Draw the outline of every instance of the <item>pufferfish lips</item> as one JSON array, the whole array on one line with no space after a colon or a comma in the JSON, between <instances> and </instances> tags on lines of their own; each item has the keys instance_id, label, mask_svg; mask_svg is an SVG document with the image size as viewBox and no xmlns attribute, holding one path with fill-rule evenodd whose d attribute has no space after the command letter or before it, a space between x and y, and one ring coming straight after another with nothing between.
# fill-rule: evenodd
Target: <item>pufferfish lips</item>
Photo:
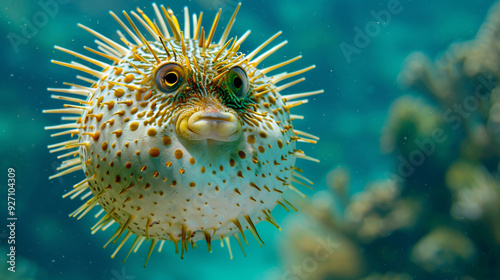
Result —
<instances>
[{"instance_id":1,"label":"pufferfish lips","mask_svg":"<svg viewBox=\"0 0 500 280\"><path fill-rule=\"evenodd\" d=\"M176 131L178 135L186 140L201 140L208 139L226 142L231 142L240 138L242 133L242 128L239 120L233 112L224 112L215 108L209 107L193 113L190 111L182 113L177 120L176 125Z\"/></svg>"}]
</instances>

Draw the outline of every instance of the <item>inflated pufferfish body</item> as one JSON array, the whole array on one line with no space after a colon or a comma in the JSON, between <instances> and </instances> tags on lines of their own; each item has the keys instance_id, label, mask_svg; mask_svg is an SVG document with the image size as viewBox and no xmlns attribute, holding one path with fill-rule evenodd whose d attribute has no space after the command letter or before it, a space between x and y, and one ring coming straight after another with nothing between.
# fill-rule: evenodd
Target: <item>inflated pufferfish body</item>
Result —
<instances>
[{"instance_id":1,"label":"inflated pufferfish body","mask_svg":"<svg viewBox=\"0 0 500 280\"><path fill-rule=\"evenodd\" d=\"M70 129L51 136L71 135L74 139L49 146L52 151L66 151L60 158L70 158L62 163L60 170L53 178L82 169L87 177L64 196L75 197L89 190L83 197L93 197L70 215L80 218L98 204L103 208L97 215L105 213L93 228L93 232L106 229L116 222L119 226L109 241L114 243L123 237L112 257L116 254L133 233L137 236L129 252L137 250L144 240L151 241L148 259L158 240L161 248L166 240L181 242L181 255L187 248L187 243L205 239L210 250L211 240L224 238L229 245L229 237L234 236L241 245L239 234L246 240L244 232L247 228L262 243L254 224L265 220L278 227L270 212L278 204L291 206L282 196L287 189L292 189L303 195L291 183L306 185L311 182L299 174L301 170L295 167L296 157L313 160L296 148L296 141L315 143L316 137L292 128L292 119L301 117L290 114L289 109L308 101L295 99L323 92L321 90L284 96L279 92L305 79L300 79L278 87L276 83L310 70L313 66L293 72L267 76L270 72L300 58L300 56L264 69L257 69L258 64L285 44L286 40L258 56L262 50L282 32L276 34L248 55L238 53L240 46L250 32L246 32L242 37L227 40L238 10L238 6L218 43L212 43L221 10L216 16L208 33L201 26L202 14L193 16L192 26L186 7L184 31L180 29L178 21L171 10L153 5L157 19L152 20L137 8L139 14L123 12L129 26L115 14L110 12L128 35L117 31L125 45L117 43L85 26L78 25L97 37L98 50L85 48L107 59L109 64L60 47L56 48L99 66L102 72L77 63L52 62L93 75L98 80L77 76L92 85L86 86L72 84L70 89L48 89L52 91L80 95L86 99L55 95L51 97L77 103L44 112L71 114L66 119L73 122L46 128L51 129ZM141 25L154 39L149 41L139 29Z\"/></svg>"}]
</instances>

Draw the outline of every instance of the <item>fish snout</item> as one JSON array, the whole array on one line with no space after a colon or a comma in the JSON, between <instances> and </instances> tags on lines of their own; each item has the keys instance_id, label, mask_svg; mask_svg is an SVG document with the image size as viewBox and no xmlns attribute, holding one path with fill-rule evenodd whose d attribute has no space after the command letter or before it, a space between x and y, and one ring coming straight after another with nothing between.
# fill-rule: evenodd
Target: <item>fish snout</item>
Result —
<instances>
[{"instance_id":1,"label":"fish snout","mask_svg":"<svg viewBox=\"0 0 500 280\"><path fill-rule=\"evenodd\" d=\"M208 139L225 142L230 142L234 141L240 137L242 130L239 119L233 113L216 110L202 110L189 114L184 114L179 117L176 124L176 131L179 136L187 140L201 140Z\"/></svg>"}]
</instances>

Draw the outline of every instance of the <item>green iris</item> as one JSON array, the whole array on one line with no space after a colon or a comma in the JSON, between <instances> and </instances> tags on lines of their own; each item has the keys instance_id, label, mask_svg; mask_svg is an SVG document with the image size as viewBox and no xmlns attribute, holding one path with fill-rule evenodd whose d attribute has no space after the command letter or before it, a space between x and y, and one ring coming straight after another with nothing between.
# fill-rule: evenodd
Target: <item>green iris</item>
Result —
<instances>
[{"instance_id":1,"label":"green iris","mask_svg":"<svg viewBox=\"0 0 500 280\"><path fill-rule=\"evenodd\" d=\"M239 99L245 97L248 92L249 88L249 84L248 77L245 71L241 68L237 66L230 69L226 77L226 81L228 85L229 90L233 93L235 97Z\"/></svg>"}]
</instances>

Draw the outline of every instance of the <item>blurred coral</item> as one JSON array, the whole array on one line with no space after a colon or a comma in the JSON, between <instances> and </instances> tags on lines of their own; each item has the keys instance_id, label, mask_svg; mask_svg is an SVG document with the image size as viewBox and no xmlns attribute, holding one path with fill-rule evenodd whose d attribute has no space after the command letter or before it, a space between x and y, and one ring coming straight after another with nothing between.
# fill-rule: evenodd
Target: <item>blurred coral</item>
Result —
<instances>
[{"instance_id":1,"label":"blurred coral","mask_svg":"<svg viewBox=\"0 0 500 280\"><path fill-rule=\"evenodd\" d=\"M384 152L393 152L394 150L403 151L407 154L417 148L414 143L410 143L407 139L423 139L432 137L433 130L442 125L441 112L438 108L434 107L415 97L408 95L399 98L393 103L389 111L389 118L384 128L381 140L381 147Z\"/></svg>"},{"instance_id":2,"label":"blurred coral","mask_svg":"<svg viewBox=\"0 0 500 280\"><path fill-rule=\"evenodd\" d=\"M299 215L288 222L289 231L284 232L285 235L282 253L282 260L286 265L287 269L284 274L286 279L295 279L291 276L301 279L319 280L328 277L335 277L341 279L356 279L360 275L364 268L362 261L361 253L354 242L349 238L331 229L328 224L322 223L312 220L306 215ZM316 195L314 202L319 198ZM327 246L329 243L334 245Z\"/></svg>"},{"instance_id":3,"label":"blurred coral","mask_svg":"<svg viewBox=\"0 0 500 280\"><path fill-rule=\"evenodd\" d=\"M472 259L476 251L474 245L471 240L462 233L454 229L443 227L439 227L434 229L417 243L414 247L411 254L411 259L430 273L441 270L452 274L456 269L457 264L468 262Z\"/></svg>"},{"instance_id":4,"label":"blurred coral","mask_svg":"<svg viewBox=\"0 0 500 280\"><path fill-rule=\"evenodd\" d=\"M293 274L299 279L361 279L365 280L448 279L466 280L481 279L500 279L500 83L500 18L500 3L495 3L473 41L452 44L436 61L419 52L409 55L398 78L400 85L413 94L400 97L392 104L381 138L381 149L395 158L397 168L390 178L367 184L363 191L350 196L350 176L348 168L336 168L326 175L328 190L317 193L310 202L302 202L303 212L287 220L292 230L282 243L286 272L314 256L317 238L331 237L339 244L326 260L319 262L304 275Z\"/></svg>"}]
</instances>

